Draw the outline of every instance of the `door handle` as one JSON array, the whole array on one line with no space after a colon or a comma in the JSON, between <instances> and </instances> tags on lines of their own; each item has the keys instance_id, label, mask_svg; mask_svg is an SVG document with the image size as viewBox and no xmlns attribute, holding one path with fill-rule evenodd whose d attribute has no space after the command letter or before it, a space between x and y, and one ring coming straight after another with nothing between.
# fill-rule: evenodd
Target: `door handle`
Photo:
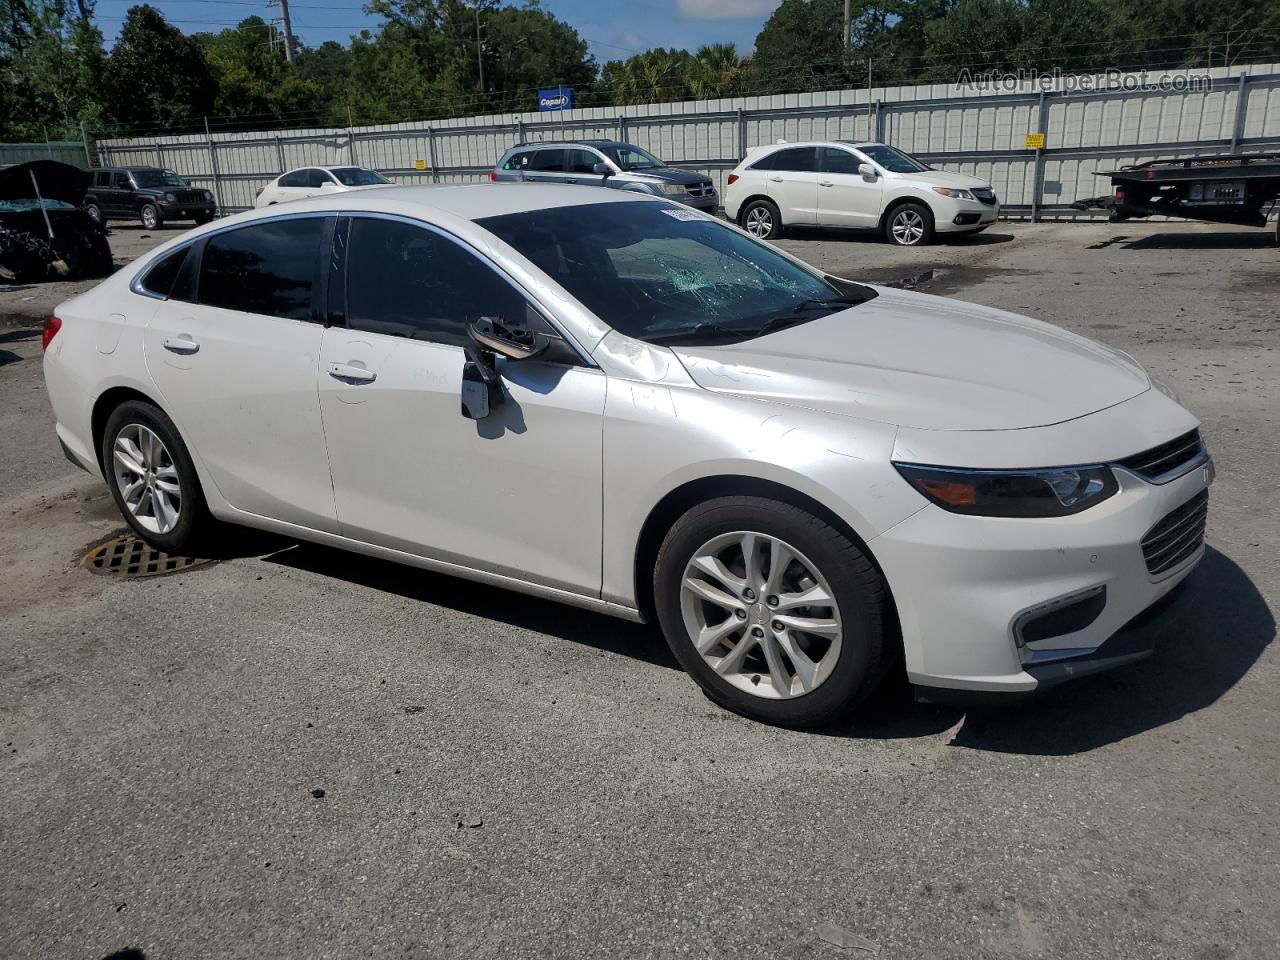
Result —
<instances>
[{"instance_id":1,"label":"door handle","mask_svg":"<svg viewBox=\"0 0 1280 960\"><path fill-rule=\"evenodd\" d=\"M568 178L567 181L570 184L577 184L578 180L575 178Z\"/></svg>"},{"instance_id":2,"label":"door handle","mask_svg":"<svg viewBox=\"0 0 1280 960\"><path fill-rule=\"evenodd\" d=\"M328 368L329 375L335 379L354 384L363 384L370 383L376 380L376 374L361 365L342 363L331 363Z\"/></svg>"},{"instance_id":3,"label":"door handle","mask_svg":"<svg viewBox=\"0 0 1280 960\"><path fill-rule=\"evenodd\" d=\"M783 178L779 176L773 176L768 179L773 182L783 182Z\"/></svg>"},{"instance_id":4,"label":"door handle","mask_svg":"<svg viewBox=\"0 0 1280 960\"><path fill-rule=\"evenodd\" d=\"M834 182L830 181L820 181L818 185L825 187L830 187L834 185Z\"/></svg>"},{"instance_id":5,"label":"door handle","mask_svg":"<svg viewBox=\"0 0 1280 960\"><path fill-rule=\"evenodd\" d=\"M164 348L174 353L182 355L190 355L199 351L199 344L188 334L183 334L177 337L167 338L163 340L163 344Z\"/></svg>"}]
</instances>

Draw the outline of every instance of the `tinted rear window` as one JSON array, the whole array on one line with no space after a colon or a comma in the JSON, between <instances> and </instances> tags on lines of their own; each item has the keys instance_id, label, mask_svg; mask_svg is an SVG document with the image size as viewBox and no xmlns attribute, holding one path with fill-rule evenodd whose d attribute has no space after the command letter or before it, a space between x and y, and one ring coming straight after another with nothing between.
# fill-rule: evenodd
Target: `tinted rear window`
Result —
<instances>
[{"instance_id":1,"label":"tinted rear window","mask_svg":"<svg viewBox=\"0 0 1280 960\"><path fill-rule=\"evenodd\" d=\"M210 237L202 257L199 286L199 302L214 307L297 320L311 320L312 291L316 277L320 248L326 221L322 218L303 218L257 224Z\"/></svg>"},{"instance_id":2,"label":"tinted rear window","mask_svg":"<svg viewBox=\"0 0 1280 960\"><path fill-rule=\"evenodd\" d=\"M804 172L813 172L817 171L816 158L816 147L799 147L779 150L753 165L755 169Z\"/></svg>"},{"instance_id":3,"label":"tinted rear window","mask_svg":"<svg viewBox=\"0 0 1280 960\"><path fill-rule=\"evenodd\" d=\"M164 257L149 270L142 281L143 288L150 292L163 297L169 297L177 277L188 255L190 248L185 247Z\"/></svg>"}]
</instances>

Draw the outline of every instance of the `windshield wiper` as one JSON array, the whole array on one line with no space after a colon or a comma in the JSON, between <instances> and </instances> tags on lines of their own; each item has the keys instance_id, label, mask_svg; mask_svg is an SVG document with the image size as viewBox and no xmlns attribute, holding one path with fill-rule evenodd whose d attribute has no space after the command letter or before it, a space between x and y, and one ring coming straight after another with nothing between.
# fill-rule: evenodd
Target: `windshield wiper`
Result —
<instances>
[{"instance_id":1,"label":"windshield wiper","mask_svg":"<svg viewBox=\"0 0 1280 960\"><path fill-rule=\"evenodd\" d=\"M678 329L650 338L648 342L658 345L665 345L670 342L675 342L700 338L709 338L726 337L734 339L748 335L744 331L728 328L712 323L703 322L687 327Z\"/></svg>"}]
</instances>

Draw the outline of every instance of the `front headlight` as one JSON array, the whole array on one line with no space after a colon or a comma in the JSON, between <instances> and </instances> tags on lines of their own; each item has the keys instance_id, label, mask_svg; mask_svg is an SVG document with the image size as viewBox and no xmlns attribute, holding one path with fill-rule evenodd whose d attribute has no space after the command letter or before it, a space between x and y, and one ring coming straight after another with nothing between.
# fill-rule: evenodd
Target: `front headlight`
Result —
<instances>
[{"instance_id":1,"label":"front headlight","mask_svg":"<svg viewBox=\"0 0 1280 960\"><path fill-rule=\"evenodd\" d=\"M669 195L679 195L687 193L687 189L685 185L668 183L659 183L658 187L662 193Z\"/></svg>"},{"instance_id":2,"label":"front headlight","mask_svg":"<svg viewBox=\"0 0 1280 960\"><path fill-rule=\"evenodd\" d=\"M1110 467L1102 465L1021 470L981 470L894 463L900 474L930 501L953 513L994 517L1061 517L1081 512L1108 498L1118 490L1118 484Z\"/></svg>"},{"instance_id":3,"label":"front headlight","mask_svg":"<svg viewBox=\"0 0 1280 960\"><path fill-rule=\"evenodd\" d=\"M934 192L953 199L974 201L976 198L969 190L965 189L937 187L933 187Z\"/></svg>"},{"instance_id":4,"label":"front headlight","mask_svg":"<svg viewBox=\"0 0 1280 960\"><path fill-rule=\"evenodd\" d=\"M204 200L209 201L213 199L213 196L211 192L207 190L202 191Z\"/></svg>"}]
</instances>

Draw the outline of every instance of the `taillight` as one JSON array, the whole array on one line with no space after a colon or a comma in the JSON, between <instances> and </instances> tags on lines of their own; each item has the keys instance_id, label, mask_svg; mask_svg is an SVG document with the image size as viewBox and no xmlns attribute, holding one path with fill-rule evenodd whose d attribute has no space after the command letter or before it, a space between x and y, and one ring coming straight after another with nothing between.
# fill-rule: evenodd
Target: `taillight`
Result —
<instances>
[{"instance_id":1,"label":"taillight","mask_svg":"<svg viewBox=\"0 0 1280 960\"><path fill-rule=\"evenodd\" d=\"M1117 204L1124 204L1125 200L1125 193L1123 187L1116 187L1114 194L1114 202Z\"/></svg>"},{"instance_id":2,"label":"taillight","mask_svg":"<svg viewBox=\"0 0 1280 960\"><path fill-rule=\"evenodd\" d=\"M51 341L59 331L62 325L61 319L55 315L51 315L46 321L42 334L42 350L47 350Z\"/></svg>"},{"instance_id":3,"label":"taillight","mask_svg":"<svg viewBox=\"0 0 1280 960\"><path fill-rule=\"evenodd\" d=\"M728 175L727 181L727 185L731 185L735 183L740 177L736 174L732 173Z\"/></svg>"},{"instance_id":4,"label":"taillight","mask_svg":"<svg viewBox=\"0 0 1280 960\"><path fill-rule=\"evenodd\" d=\"M489 179L496 182L498 180L496 171L489 171Z\"/></svg>"}]
</instances>

